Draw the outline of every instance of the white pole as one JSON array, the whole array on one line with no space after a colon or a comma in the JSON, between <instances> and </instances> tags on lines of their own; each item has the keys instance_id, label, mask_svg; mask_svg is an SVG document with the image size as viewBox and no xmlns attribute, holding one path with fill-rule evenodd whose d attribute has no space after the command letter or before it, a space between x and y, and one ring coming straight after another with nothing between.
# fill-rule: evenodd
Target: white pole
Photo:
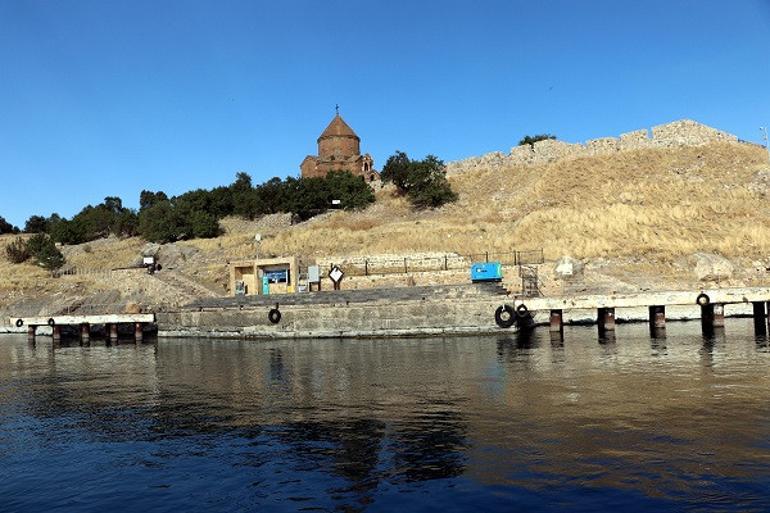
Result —
<instances>
[{"instance_id":1,"label":"white pole","mask_svg":"<svg viewBox=\"0 0 770 513\"><path fill-rule=\"evenodd\" d=\"M768 145L768 131L766 127L760 127L760 130L763 134L763 138L765 142L765 146L768 153L768 159L770 162L770 145Z\"/></svg>"}]
</instances>

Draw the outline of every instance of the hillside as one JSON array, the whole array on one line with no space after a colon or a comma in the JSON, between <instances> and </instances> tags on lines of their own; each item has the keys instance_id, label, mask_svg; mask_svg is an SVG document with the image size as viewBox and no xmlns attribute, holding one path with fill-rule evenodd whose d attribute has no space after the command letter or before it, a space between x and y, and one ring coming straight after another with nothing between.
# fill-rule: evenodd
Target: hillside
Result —
<instances>
[{"instance_id":1,"label":"hillside","mask_svg":"<svg viewBox=\"0 0 770 513\"><path fill-rule=\"evenodd\" d=\"M603 154L558 158L546 163L513 163L479 166L449 175L452 186L459 194L459 202L434 211L416 212L388 186L378 191L376 204L361 212L331 212L292 227L285 216L270 216L254 222L228 218L222 222L228 233L217 238L181 242L163 247L171 272L203 286L198 292L226 293L227 261L262 255L301 255L304 261L356 255L501 252L542 248L548 262L569 255L586 263L586 287L673 287L697 282L692 255L700 253L725 257L735 266L731 284L764 281L770 252L770 207L767 200L770 172L765 148L734 141L717 141L704 144L641 148ZM163 305L180 304L196 294L178 280L164 286L154 277L131 271L52 278L30 264L14 266L0 259L0 303L6 311L21 307L26 310L45 309L52 300L58 307L80 301L129 302ZM137 239L109 239L63 248L69 265L81 270L97 271L132 265L146 243ZM553 262L542 267L541 275L547 290L553 280ZM254 233L264 235L258 248L254 242ZM0 252L10 239L0 236Z\"/></svg>"}]
</instances>

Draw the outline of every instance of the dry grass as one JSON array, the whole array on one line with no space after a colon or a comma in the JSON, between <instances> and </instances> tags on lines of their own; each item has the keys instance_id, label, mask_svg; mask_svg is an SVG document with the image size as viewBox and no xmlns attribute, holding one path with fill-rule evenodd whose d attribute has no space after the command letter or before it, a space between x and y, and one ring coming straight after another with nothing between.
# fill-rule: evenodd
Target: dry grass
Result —
<instances>
[{"instance_id":1,"label":"dry grass","mask_svg":"<svg viewBox=\"0 0 770 513\"><path fill-rule=\"evenodd\" d=\"M535 167L519 167L501 171L481 170L453 176L450 181L461 197L456 204L428 213L410 212L398 199L386 198L391 191L382 191L380 204L360 213L336 213L321 221L291 228L263 244L273 253L346 254L401 253L432 251L474 252L544 248L549 259L568 254L581 258L616 256L645 256L665 260L699 251L715 252L732 257L766 254L770 249L770 209L763 193L749 189L759 170L768 169L762 148L733 144L717 144L699 148L653 149L600 157L591 157ZM382 208L384 200L400 207L392 213Z\"/></svg>"}]
</instances>

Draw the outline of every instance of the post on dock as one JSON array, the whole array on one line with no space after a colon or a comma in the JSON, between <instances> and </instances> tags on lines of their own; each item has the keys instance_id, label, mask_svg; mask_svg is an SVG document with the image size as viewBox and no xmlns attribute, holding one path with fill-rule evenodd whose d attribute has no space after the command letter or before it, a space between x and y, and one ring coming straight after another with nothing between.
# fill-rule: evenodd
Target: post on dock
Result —
<instances>
[{"instance_id":1,"label":"post on dock","mask_svg":"<svg viewBox=\"0 0 770 513\"><path fill-rule=\"evenodd\" d=\"M758 335L765 335L767 332L767 321L766 316L765 303L761 301L757 302L752 302L753 310L753 316L755 332Z\"/></svg>"},{"instance_id":2,"label":"post on dock","mask_svg":"<svg viewBox=\"0 0 770 513\"><path fill-rule=\"evenodd\" d=\"M710 303L701 306L701 320L704 327L713 328L724 327L725 322L724 319L724 305L720 303Z\"/></svg>"},{"instance_id":3,"label":"post on dock","mask_svg":"<svg viewBox=\"0 0 770 513\"><path fill-rule=\"evenodd\" d=\"M109 339L114 342L118 340L118 327L117 323L110 323L109 326Z\"/></svg>"},{"instance_id":4,"label":"post on dock","mask_svg":"<svg viewBox=\"0 0 770 513\"><path fill-rule=\"evenodd\" d=\"M649 307L649 324L652 329L664 329L666 325L665 305L654 305Z\"/></svg>"},{"instance_id":5,"label":"post on dock","mask_svg":"<svg viewBox=\"0 0 770 513\"><path fill-rule=\"evenodd\" d=\"M27 333L28 341L34 342L36 337L36 328L34 325L30 325L29 327L28 325Z\"/></svg>"},{"instance_id":6,"label":"post on dock","mask_svg":"<svg viewBox=\"0 0 770 513\"><path fill-rule=\"evenodd\" d=\"M81 323L80 326L80 338L81 342L89 343L90 339L90 327L89 323Z\"/></svg>"},{"instance_id":7,"label":"post on dock","mask_svg":"<svg viewBox=\"0 0 770 513\"><path fill-rule=\"evenodd\" d=\"M56 344L57 343L61 341L61 325L57 324L53 326L53 340Z\"/></svg>"},{"instance_id":8,"label":"post on dock","mask_svg":"<svg viewBox=\"0 0 770 513\"><path fill-rule=\"evenodd\" d=\"M143 323L139 322L135 322L135 327L134 334L136 343L137 342L142 342L143 338Z\"/></svg>"},{"instance_id":9,"label":"post on dock","mask_svg":"<svg viewBox=\"0 0 770 513\"><path fill-rule=\"evenodd\" d=\"M597 322L600 332L611 331L615 330L615 308L604 307L606 308L598 308Z\"/></svg>"},{"instance_id":10,"label":"post on dock","mask_svg":"<svg viewBox=\"0 0 770 513\"><path fill-rule=\"evenodd\" d=\"M550 312L550 322L549 331L552 333L561 333L563 330L563 311L560 309L552 309Z\"/></svg>"}]
</instances>

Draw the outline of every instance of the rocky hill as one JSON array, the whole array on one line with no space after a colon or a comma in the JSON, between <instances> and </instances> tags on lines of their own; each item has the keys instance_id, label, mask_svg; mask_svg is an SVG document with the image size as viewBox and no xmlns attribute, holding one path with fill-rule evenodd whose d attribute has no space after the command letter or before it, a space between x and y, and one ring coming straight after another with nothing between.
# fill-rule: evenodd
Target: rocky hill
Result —
<instances>
[{"instance_id":1,"label":"rocky hill","mask_svg":"<svg viewBox=\"0 0 770 513\"><path fill-rule=\"evenodd\" d=\"M69 264L80 273L55 279L30 264L15 266L0 259L0 311L46 312L78 305L135 302L169 308L206 293L226 294L227 261L262 256L297 254L305 261L339 261L355 255L392 255L395 259L414 254L466 254L543 248L547 262L539 273L546 293L564 291L566 286L590 289L664 288L694 286L706 279L732 285L769 282L770 252L770 167L765 149L695 122L683 121L579 145L549 141L448 164L448 176L460 200L436 211L416 212L388 186L378 191L376 204L361 212L332 212L293 226L286 216L270 216L254 222L225 219L226 234L217 238L180 242L158 248L168 275L154 277L135 271L103 272L135 264L146 244L139 239L109 239L63 248ZM465 279L465 272L392 276L382 280L371 278L354 286L425 284ZM577 284L554 273L557 261L567 255L577 260L583 270ZM12 239L0 236L0 247ZM254 233L262 234L261 242L255 243Z\"/></svg>"}]
</instances>

